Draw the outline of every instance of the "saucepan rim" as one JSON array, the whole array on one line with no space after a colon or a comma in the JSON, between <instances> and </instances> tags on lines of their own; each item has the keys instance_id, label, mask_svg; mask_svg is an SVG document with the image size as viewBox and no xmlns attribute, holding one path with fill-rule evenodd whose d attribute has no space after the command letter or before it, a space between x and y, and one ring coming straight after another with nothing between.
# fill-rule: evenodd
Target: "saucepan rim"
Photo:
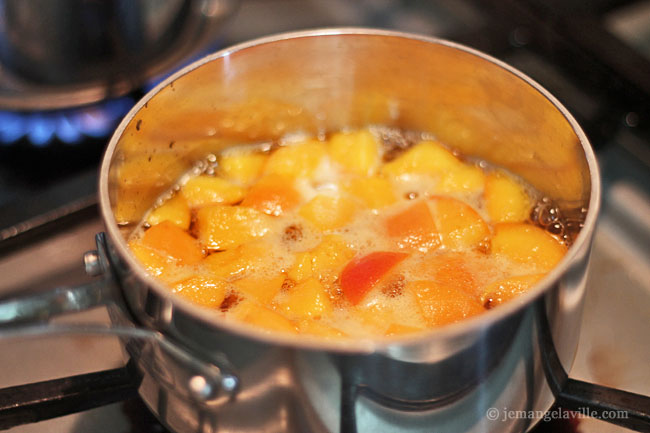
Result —
<instances>
[{"instance_id":1,"label":"saucepan rim","mask_svg":"<svg viewBox=\"0 0 650 433\"><path fill-rule=\"evenodd\" d=\"M107 234L113 247L139 280L145 283L157 294L177 308L209 326L263 343L293 347L297 349L323 350L341 353L358 354L386 351L397 346L413 346L431 343L435 341L450 340L479 332L508 317L516 314L527 307L559 281L580 253L588 250L595 227L601 199L601 188L599 171L595 155L584 132L569 111L548 91L527 75L498 59L472 48L448 40L417 34L388 30L352 27L339 27L287 32L256 39L235 45L206 56L171 75L146 94L129 112L116 129L105 151L100 170L99 185L99 206ZM380 339L352 339L328 340L302 335L292 335L274 332L270 333L250 325L220 318L208 309L194 304L172 293L164 284L148 274L129 250L120 232L111 208L108 184L110 167L116 147L127 126L145 104L173 81L210 62L244 50L289 39L345 35L358 35L408 39L446 46L481 58L500 67L525 82L546 98L563 116L569 123L581 144L589 171L591 191L584 225L573 244L559 263L535 286L512 301L479 315L429 331L401 337L384 337Z\"/></svg>"}]
</instances>

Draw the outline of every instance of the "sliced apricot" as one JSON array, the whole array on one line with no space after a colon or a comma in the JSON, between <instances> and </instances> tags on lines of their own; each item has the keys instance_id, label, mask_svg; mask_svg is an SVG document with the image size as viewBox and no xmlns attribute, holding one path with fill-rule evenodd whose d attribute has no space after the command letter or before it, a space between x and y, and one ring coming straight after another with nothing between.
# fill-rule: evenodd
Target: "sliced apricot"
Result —
<instances>
[{"instance_id":1,"label":"sliced apricot","mask_svg":"<svg viewBox=\"0 0 650 433\"><path fill-rule=\"evenodd\" d=\"M269 254L270 246L263 242L253 242L243 244L225 251L213 253L207 256L202 263L207 269L212 277L228 279L233 277L240 278L246 274L250 274L252 270L260 269L268 265Z\"/></svg>"},{"instance_id":2,"label":"sliced apricot","mask_svg":"<svg viewBox=\"0 0 650 433\"><path fill-rule=\"evenodd\" d=\"M325 281L331 283L337 279L344 267L355 254L354 250L348 246L343 238L339 235L326 235L319 245L311 251L311 261L312 275L321 281Z\"/></svg>"},{"instance_id":3,"label":"sliced apricot","mask_svg":"<svg viewBox=\"0 0 650 433\"><path fill-rule=\"evenodd\" d=\"M219 160L218 173L225 178L235 181L243 185L248 185L255 181L261 174L267 159L267 155L251 152L230 152L222 154Z\"/></svg>"},{"instance_id":4,"label":"sliced apricot","mask_svg":"<svg viewBox=\"0 0 650 433\"><path fill-rule=\"evenodd\" d=\"M356 258L346 265L341 274L340 280L341 288L344 296L354 305L358 304L369 291L394 267L408 257L406 253L383 251L378 251Z\"/></svg>"},{"instance_id":5,"label":"sliced apricot","mask_svg":"<svg viewBox=\"0 0 650 433\"><path fill-rule=\"evenodd\" d=\"M240 292L255 299L262 304L268 304L280 291L285 278L283 274L279 274L272 278L265 278L257 276L250 276L234 281L233 284Z\"/></svg>"},{"instance_id":6,"label":"sliced apricot","mask_svg":"<svg viewBox=\"0 0 650 433\"><path fill-rule=\"evenodd\" d=\"M177 283L172 287L172 291L193 302L206 307L216 308L220 306L224 299L227 292L227 286L225 282L221 280L203 276L194 276Z\"/></svg>"},{"instance_id":7,"label":"sliced apricot","mask_svg":"<svg viewBox=\"0 0 650 433\"><path fill-rule=\"evenodd\" d=\"M346 169L346 170L359 175L366 176L374 173L379 165L380 161L379 154L380 145L371 132L367 130L361 130L353 132L342 132L333 134L329 141L329 152L332 159Z\"/></svg>"},{"instance_id":8,"label":"sliced apricot","mask_svg":"<svg viewBox=\"0 0 650 433\"><path fill-rule=\"evenodd\" d=\"M450 249L462 249L478 247L488 239L490 235L490 231L489 227L477 212L469 205L459 200L449 197L438 196L430 198L434 210L433 214L435 223L439 233L442 245Z\"/></svg>"},{"instance_id":9,"label":"sliced apricot","mask_svg":"<svg viewBox=\"0 0 650 433\"><path fill-rule=\"evenodd\" d=\"M297 329L293 322L281 314L266 307L260 305L253 301L243 300L237 305L233 311L233 316L249 324L263 329L267 331L276 331L293 334L297 333Z\"/></svg>"},{"instance_id":10,"label":"sliced apricot","mask_svg":"<svg viewBox=\"0 0 650 433\"><path fill-rule=\"evenodd\" d=\"M311 178L323 159L326 155L325 147L323 143L316 140L308 140L307 142L286 145L276 150L269 156L264 169L264 174L277 174L297 178Z\"/></svg>"},{"instance_id":11,"label":"sliced apricot","mask_svg":"<svg viewBox=\"0 0 650 433\"><path fill-rule=\"evenodd\" d=\"M170 221L164 221L146 230L142 238L142 243L147 246L165 254L177 260L182 264L190 265L197 263L203 259L203 253L197 241L185 231Z\"/></svg>"},{"instance_id":12,"label":"sliced apricot","mask_svg":"<svg viewBox=\"0 0 650 433\"><path fill-rule=\"evenodd\" d=\"M484 194L486 209L490 218L494 222L522 222L528 219L532 204L531 200L523 185L510 176L499 172L493 172L487 176Z\"/></svg>"},{"instance_id":13,"label":"sliced apricot","mask_svg":"<svg viewBox=\"0 0 650 433\"><path fill-rule=\"evenodd\" d=\"M387 336L398 336L416 333L424 330L423 328L406 325L398 323L391 323L388 327L384 335Z\"/></svg>"},{"instance_id":14,"label":"sliced apricot","mask_svg":"<svg viewBox=\"0 0 650 433\"><path fill-rule=\"evenodd\" d=\"M450 252L426 258L422 261L420 274L433 281L438 285L460 289L471 295L476 294L478 287L478 282L473 272L474 269L465 253Z\"/></svg>"},{"instance_id":15,"label":"sliced apricot","mask_svg":"<svg viewBox=\"0 0 650 433\"><path fill-rule=\"evenodd\" d=\"M303 252L300 252L295 255L295 259L293 264L287 271L287 276L292 280L296 282L301 282L312 276L312 262L313 258L311 252L307 251Z\"/></svg>"},{"instance_id":16,"label":"sliced apricot","mask_svg":"<svg viewBox=\"0 0 650 433\"><path fill-rule=\"evenodd\" d=\"M562 258L566 252L566 246L559 241L546 231L536 226L524 223L500 223L495 225L495 233L491 242L492 253L504 256L513 261L519 263L524 263L532 265L542 271L547 271L554 267Z\"/></svg>"},{"instance_id":17,"label":"sliced apricot","mask_svg":"<svg viewBox=\"0 0 650 433\"><path fill-rule=\"evenodd\" d=\"M160 277L165 274L172 272L177 265L177 260L165 254L161 254L158 250L142 244L141 240L131 240L128 244L131 251L138 260L150 274L156 277Z\"/></svg>"},{"instance_id":18,"label":"sliced apricot","mask_svg":"<svg viewBox=\"0 0 650 433\"><path fill-rule=\"evenodd\" d=\"M369 209L379 209L389 205L395 202L397 198L394 192L392 184L386 179L378 177L368 177L366 178L356 178L350 181L346 186L346 191L362 201Z\"/></svg>"},{"instance_id":19,"label":"sliced apricot","mask_svg":"<svg viewBox=\"0 0 650 433\"><path fill-rule=\"evenodd\" d=\"M411 290L414 295L422 315L429 326L439 326L459 321L464 319L484 312L485 310L478 300L460 288L439 284L433 281L414 281L407 284L407 290Z\"/></svg>"},{"instance_id":20,"label":"sliced apricot","mask_svg":"<svg viewBox=\"0 0 650 433\"><path fill-rule=\"evenodd\" d=\"M342 338L346 336L346 334L338 329L323 323L321 320L316 320L308 318L298 322L298 329L301 334L306 334L321 337L328 339L335 338Z\"/></svg>"},{"instance_id":21,"label":"sliced apricot","mask_svg":"<svg viewBox=\"0 0 650 433\"><path fill-rule=\"evenodd\" d=\"M526 275L510 277L491 283L483 289L480 300L483 305L487 308L492 308L502 304L512 299L525 292L543 278L545 274L535 274L531 275Z\"/></svg>"},{"instance_id":22,"label":"sliced apricot","mask_svg":"<svg viewBox=\"0 0 650 433\"><path fill-rule=\"evenodd\" d=\"M485 182L485 174L479 167L458 161L460 162L451 168L441 177L436 189L440 194L459 193L471 193L478 194L484 190Z\"/></svg>"},{"instance_id":23,"label":"sliced apricot","mask_svg":"<svg viewBox=\"0 0 650 433\"><path fill-rule=\"evenodd\" d=\"M232 248L257 238L261 238L271 231L272 226L271 217L255 209L237 206L211 205L200 208L197 212L196 217L199 239L204 246L211 250L219 250Z\"/></svg>"},{"instance_id":24,"label":"sliced apricot","mask_svg":"<svg viewBox=\"0 0 650 433\"><path fill-rule=\"evenodd\" d=\"M213 204L232 204L241 201L244 196L245 191L242 187L238 186L223 178L205 175L190 178L181 188L181 193L186 200L190 207L198 207Z\"/></svg>"},{"instance_id":25,"label":"sliced apricot","mask_svg":"<svg viewBox=\"0 0 650 433\"><path fill-rule=\"evenodd\" d=\"M182 195L176 194L161 205L154 209L147 217L146 222L152 226L164 221L168 221L176 225L185 231L190 227L191 217L190 208Z\"/></svg>"},{"instance_id":26,"label":"sliced apricot","mask_svg":"<svg viewBox=\"0 0 650 433\"><path fill-rule=\"evenodd\" d=\"M297 318L311 317L314 318L329 314L333 308L331 301L327 292L322 284L314 278L310 278L305 281L293 287L284 300L280 303L279 307L287 316Z\"/></svg>"},{"instance_id":27,"label":"sliced apricot","mask_svg":"<svg viewBox=\"0 0 650 433\"><path fill-rule=\"evenodd\" d=\"M440 236L429 207L428 203L424 200L420 200L407 208L407 209L386 219L385 225L388 235L395 240L400 248L417 249L424 252L435 249L440 246Z\"/></svg>"},{"instance_id":28,"label":"sliced apricot","mask_svg":"<svg viewBox=\"0 0 650 433\"><path fill-rule=\"evenodd\" d=\"M418 143L394 160L387 163L382 167L381 172L386 175L393 176L400 176L406 174L418 174L441 175L458 166L459 160L452 153L436 141L427 140Z\"/></svg>"},{"instance_id":29,"label":"sliced apricot","mask_svg":"<svg viewBox=\"0 0 650 433\"><path fill-rule=\"evenodd\" d=\"M351 220L356 211L355 203L350 199L342 195L324 195L322 194L315 197L299 209L299 214L319 230L324 231L334 229L342 226Z\"/></svg>"},{"instance_id":30,"label":"sliced apricot","mask_svg":"<svg viewBox=\"0 0 650 433\"><path fill-rule=\"evenodd\" d=\"M278 216L296 207L301 202L301 194L293 187L294 179L290 177L272 174L265 177L251 187L242 202L241 206L254 208L269 215Z\"/></svg>"}]
</instances>

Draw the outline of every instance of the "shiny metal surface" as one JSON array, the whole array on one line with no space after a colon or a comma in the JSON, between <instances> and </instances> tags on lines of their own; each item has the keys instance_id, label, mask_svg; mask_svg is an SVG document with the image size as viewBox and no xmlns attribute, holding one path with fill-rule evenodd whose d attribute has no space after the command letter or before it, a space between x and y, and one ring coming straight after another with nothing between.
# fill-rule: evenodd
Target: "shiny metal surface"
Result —
<instances>
[{"instance_id":1,"label":"shiny metal surface","mask_svg":"<svg viewBox=\"0 0 650 433\"><path fill-rule=\"evenodd\" d=\"M484 415L489 407L506 407L515 410L547 410L553 399L541 367L540 335L549 334L563 368L569 371L577 346L590 249L599 203L598 168L587 140L575 121L553 97L520 73L495 60L467 48L434 39L381 31L342 29L284 35L256 41L221 52L183 70L155 89L130 113L112 138L102 168L100 189L102 210L110 245L110 260L122 284L125 299L142 324L159 330L203 359L229 359L243 385L235 399L203 407L182 400L170 385L159 382L146 370L141 396L165 424L178 431L214 431L217 421L223 431L247 429L245 411L254 406L266 423L255 431L395 431L476 431L523 432L534 422L529 419L489 420ZM136 223L160 192L164 190L199 157L236 143L264 141L297 129L317 132L374 123L431 132L459 150L509 168L557 201L565 212L588 207L584 228L565 258L538 286L518 300L479 317L434 331L422 337L380 341L330 342L268 334L242 324L224 323L215 315L175 297L145 274L128 251L117 223ZM283 387L277 371L306 398L297 415L275 412L259 400L259 386ZM163 172L146 173L147 164L141 164L145 179L152 179L146 188L135 189L119 174L121 164L148 160L163 152L170 161Z\"/></svg>"},{"instance_id":2,"label":"shiny metal surface","mask_svg":"<svg viewBox=\"0 0 650 433\"><path fill-rule=\"evenodd\" d=\"M39 0L1 0L0 5L0 107L14 109L50 109L84 104L123 94L143 84L145 80L166 71L213 43L222 22L235 8L236 0L116 0L99 2L86 0L61 1Z\"/></svg>"}]
</instances>

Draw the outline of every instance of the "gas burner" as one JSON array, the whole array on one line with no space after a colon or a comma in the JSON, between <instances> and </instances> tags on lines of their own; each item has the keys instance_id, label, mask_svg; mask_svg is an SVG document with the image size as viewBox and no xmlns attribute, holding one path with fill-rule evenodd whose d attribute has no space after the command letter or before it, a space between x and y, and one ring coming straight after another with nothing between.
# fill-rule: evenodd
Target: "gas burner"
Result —
<instances>
[{"instance_id":1,"label":"gas burner","mask_svg":"<svg viewBox=\"0 0 650 433\"><path fill-rule=\"evenodd\" d=\"M9 146L24 140L36 147L45 147L57 141L69 145L80 144L85 138L104 138L110 135L119 121L135 103L134 98L127 96L115 99L107 100L91 106L79 108L41 112L22 112L0 111L0 145Z\"/></svg>"}]
</instances>

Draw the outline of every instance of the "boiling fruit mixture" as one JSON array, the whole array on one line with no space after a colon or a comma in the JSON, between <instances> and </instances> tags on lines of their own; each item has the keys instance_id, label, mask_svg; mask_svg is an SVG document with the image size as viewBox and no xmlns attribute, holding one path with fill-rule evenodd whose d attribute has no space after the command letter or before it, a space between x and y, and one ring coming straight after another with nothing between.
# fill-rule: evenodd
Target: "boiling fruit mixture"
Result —
<instances>
[{"instance_id":1,"label":"boiling fruit mixture","mask_svg":"<svg viewBox=\"0 0 650 433\"><path fill-rule=\"evenodd\" d=\"M501 169L457 155L429 136L376 128L334 133L322 138L287 137L280 142L259 146L234 147L210 157L202 170L186 175L149 213L128 244L145 268L179 295L208 308L227 320L242 321L272 332L309 334L329 338L372 338L415 333L468 318L512 300L540 280L564 255L569 241L540 226L533 216L546 201L519 179Z\"/></svg>"}]
</instances>

